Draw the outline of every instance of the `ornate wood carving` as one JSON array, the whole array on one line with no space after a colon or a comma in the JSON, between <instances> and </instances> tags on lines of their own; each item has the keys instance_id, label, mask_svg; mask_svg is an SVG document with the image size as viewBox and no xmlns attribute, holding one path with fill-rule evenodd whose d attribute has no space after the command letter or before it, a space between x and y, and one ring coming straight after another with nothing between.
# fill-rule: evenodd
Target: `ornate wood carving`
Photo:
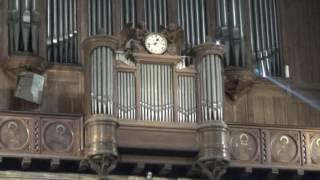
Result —
<instances>
[{"instance_id":1,"label":"ornate wood carving","mask_svg":"<svg viewBox=\"0 0 320 180\"><path fill-rule=\"evenodd\" d=\"M117 144L116 133L118 124L116 119L111 116L105 115L92 115L91 118L86 121L85 126L85 149L87 157L89 161L90 167L98 173L101 178L107 178L111 170L115 168L117 161L118 157Z\"/></svg>"},{"instance_id":2,"label":"ornate wood carving","mask_svg":"<svg viewBox=\"0 0 320 180\"><path fill-rule=\"evenodd\" d=\"M1 67L3 68L9 77L14 79L18 73L19 74L22 71L29 71L37 73L42 73L45 71L46 67L46 60L43 58L39 56L20 56L17 55L13 56L9 56L2 60L0 62Z\"/></svg>"},{"instance_id":3,"label":"ornate wood carving","mask_svg":"<svg viewBox=\"0 0 320 180\"><path fill-rule=\"evenodd\" d=\"M254 84L255 77L254 76L251 72L245 69L241 68L231 67L226 67L224 71L224 88L225 92L228 96L230 98L235 101L243 95L249 91Z\"/></svg>"}]
</instances>

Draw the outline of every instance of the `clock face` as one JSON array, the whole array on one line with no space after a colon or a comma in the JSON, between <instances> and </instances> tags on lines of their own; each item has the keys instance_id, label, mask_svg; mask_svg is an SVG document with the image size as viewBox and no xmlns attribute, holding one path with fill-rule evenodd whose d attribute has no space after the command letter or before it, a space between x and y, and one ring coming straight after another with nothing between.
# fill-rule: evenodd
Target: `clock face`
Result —
<instances>
[{"instance_id":1,"label":"clock face","mask_svg":"<svg viewBox=\"0 0 320 180\"><path fill-rule=\"evenodd\" d=\"M167 49L167 42L166 38L162 35L160 34L152 33L148 35L147 36L145 40L145 46L147 50L151 53L156 54L163 54Z\"/></svg>"}]
</instances>

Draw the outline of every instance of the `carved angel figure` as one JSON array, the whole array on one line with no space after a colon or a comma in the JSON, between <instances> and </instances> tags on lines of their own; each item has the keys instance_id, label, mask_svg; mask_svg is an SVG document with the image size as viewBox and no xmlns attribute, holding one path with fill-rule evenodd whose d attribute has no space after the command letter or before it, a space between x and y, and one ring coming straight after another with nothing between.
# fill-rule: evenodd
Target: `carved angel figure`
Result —
<instances>
[{"instance_id":1,"label":"carved angel figure","mask_svg":"<svg viewBox=\"0 0 320 180\"><path fill-rule=\"evenodd\" d=\"M170 54L175 55L180 55L182 50L184 47L184 32L182 28L173 23L171 23L165 28L164 26L160 26L160 29L161 31L165 36L168 42L168 48L167 52Z\"/></svg>"},{"instance_id":2,"label":"carved angel figure","mask_svg":"<svg viewBox=\"0 0 320 180\"><path fill-rule=\"evenodd\" d=\"M144 24L143 22L139 22L134 28L133 23L130 23L126 24L121 32L120 37L121 35L120 45L124 50L125 52L129 54L133 52L144 52L145 50L144 45L143 47L144 41L144 39L147 33L147 31L144 26Z\"/></svg>"}]
</instances>

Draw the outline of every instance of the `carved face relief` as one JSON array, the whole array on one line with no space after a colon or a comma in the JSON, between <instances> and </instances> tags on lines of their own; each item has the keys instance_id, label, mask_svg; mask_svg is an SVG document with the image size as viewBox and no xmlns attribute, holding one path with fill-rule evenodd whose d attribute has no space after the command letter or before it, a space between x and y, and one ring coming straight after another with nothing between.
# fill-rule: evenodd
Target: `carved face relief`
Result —
<instances>
[{"instance_id":1,"label":"carved face relief","mask_svg":"<svg viewBox=\"0 0 320 180\"><path fill-rule=\"evenodd\" d=\"M24 148L28 142L29 137L29 133L27 128L21 121L15 120L9 120L3 122L0 127L1 139L1 144L3 144L7 149L12 150L20 150Z\"/></svg>"},{"instance_id":2,"label":"carved face relief","mask_svg":"<svg viewBox=\"0 0 320 180\"><path fill-rule=\"evenodd\" d=\"M232 157L237 160L246 161L248 161L253 160L257 152L257 149L258 147L256 139L250 134L245 132L240 132L233 135L232 136L232 142L231 140L232 146L231 144L232 150Z\"/></svg>"},{"instance_id":3,"label":"carved face relief","mask_svg":"<svg viewBox=\"0 0 320 180\"><path fill-rule=\"evenodd\" d=\"M297 154L297 145L293 138L287 135L283 135L279 136L275 136L277 137L273 139L272 144L272 149L271 147L272 153L272 159L278 162L289 162L293 161Z\"/></svg>"},{"instance_id":4,"label":"carved face relief","mask_svg":"<svg viewBox=\"0 0 320 180\"><path fill-rule=\"evenodd\" d=\"M311 143L311 158L312 162L316 164L320 164L320 136L316 136L312 138Z\"/></svg>"},{"instance_id":5,"label":"carved face relief","mask_svg":"<svg viewBox=\"0 0 320 180\"><path fill-rule=\"evenodd\" d=\"M51 151L58 152L64 152L69 151L72 146L73 140L73 134L72 130L64 124L57 122L50 124L46 127L44 137L45 144Z\"/></svg>"}]
</instances>

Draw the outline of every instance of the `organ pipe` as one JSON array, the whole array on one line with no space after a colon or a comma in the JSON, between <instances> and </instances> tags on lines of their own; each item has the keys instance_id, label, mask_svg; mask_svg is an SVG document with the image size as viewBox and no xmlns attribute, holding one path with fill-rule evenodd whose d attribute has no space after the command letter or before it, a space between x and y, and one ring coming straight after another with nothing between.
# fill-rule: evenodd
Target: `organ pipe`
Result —
<instances>
[{"instance_id":1,"label":"organ pipe","mask_svg":"<svg viewBox=\"0 0 320 180\"><path fill-rule=\"evenodd\" d=\"M225 58L225 65L229 66L246 67L245 58L245 47L244 32L243 15L242 0L217 0L216 3L217 9L216 13L217 29L217 38L222 40L222 43L224 43L226 51Z\"/></svg>"},{"instance_id":2,"label":"organ pipe","mask_svg":"<svg viewBox=\"0 0 320 180\"><path fill-rule=\"evenodd\" d=\"M89 12L88 21L89 36L93 36L99 34L108 35L112 35L112 23L113 25L112 18L112 0L89 0L88 11Z\"/></svg>"},{"instance_id":3,"label":"organ pipe","mask_svg":"<svg viewBox=\"0 0 320 180\"><path fill-rule=\"evenodd\" d=\"M173 121L173 78L173 73L172 69L170 65L160 64L141 64L140 76L141 78L141 116L142 120L158 121L162 121L169 122Z\"/></svg>"},{"instance_id":4,"label":"organ pipe","mask_svg":"<svg viewBox=\"0 0 320 180\"><path fill-rule=\"evenodd\" d=\"M76 64L78 63L77 56L78 52L77 43L77 32L78 34L77 27L77 6L78 0L47 0L47 43L48 61L52 63Z\"/></svg>"},{"instance_id":5,"label":"organ pipe","mask_svg":"<svg viewBox=\"0 0 320 180\"><path fill-rule=\"evenodd\" d=\"M25 53L26 54L38 54L38 23L39 15L37 11L37 0L8 0L9 7L8 11L9 45L9 54Z\"/></svg>"},{"instance_id":6,"label":"organ pipe","mask_svg":"<svg viewBox=\"0 0 320 180\"><path fill-rule=\"evenodd\" d=\"M200 98L201 110L202 120L205 121L218 120L223 121L223 89L222 72L222 68L221 57L217 55L211 54L203 57L198 67L200 83L201 87Z\"/></svg>"},{"instance_id":7,"label":"organ pipe","mask_svg":"<svg viewBox=\"0 0 320 180\"><path fill-rule=\"evenodd\" d=\"M136 110L135 95L135 84L134 73L130 72L118 72L117 74L118 94L118 115L119 119L127 119L131 120L135 119Z\"/></svg>"},{"instance_id":8,"label":"organ pipe","mask_svg":"<svg viewBox=\"0 0 320 180\"><path fill-rule=\"evenodd\" d=\"M122 0L122 16L122 20L121 27L124 27L122 26L129 23L133 23L134 26L136 22L136 0Z\"/></svg>"},{"instance_id":9,"label":"organ pipe","mask_svg":"<svg viewBox=\"0 0 320 180\"><path fill-rule=\"evenodd\" d=\"M263 77L268 76L281 76L282 72L282 69L279 57L279 49L278 34L277 17L276 4L276 0L269 0L271 1L263 0L256 1L252 1L252 14L253 30L256 34L253 34L254 44L254 56L257 62L258 74Z\"/></svg>"},{"instance_id":10,"label":"organ pipe","mask_svg":"<svg viewBox=\"0 0 320 180\"><path fill-rule=\"evenodd\" d=\"M112 91L113 83L113 52L110 48L104 47L99 47L92 51L91 58L91 67L90 71L91 87L91 108L92 114L106 114L113 115L113 89Z\"/></svg>"},{"instance_id":11,"label":"organ pipe","mask_svg":"<svg viewBox=\"0 0 320 180\"><path fill-rule=\"evenodd\" d=\"M178 77L178 100L178 122L181 123L196 123L196 103L195 84L195 80L194 76L186 75L181 75L179 76Z\"/></svg>"},{"instance_id":12,"label":"organ pipe","mask_svg":"<svg viewBox=\"0 0 320 180\"><path fill-rule=\"evenodd\" d=\"M203 44L206 40L206 31L207 25L205 16L206 12L205 4L205 0L178 0L178 24L183 27L183 28L185 32L185 36L186 44L187 48L190 48L196 45Z\"/></svg>"},{"instance_id":13,"label":"organ pipe","mask_svg":"<svg viewBox=\"0 0 320 180\"><path fill-rule=\"evenodd\" d=\"M152 32L159 32L159 25L161 25L166 26L167 24L167 0L145 0L145 6L144 11L145 9L146 25L147 29Z\"/></svg>"}]
</instances>

